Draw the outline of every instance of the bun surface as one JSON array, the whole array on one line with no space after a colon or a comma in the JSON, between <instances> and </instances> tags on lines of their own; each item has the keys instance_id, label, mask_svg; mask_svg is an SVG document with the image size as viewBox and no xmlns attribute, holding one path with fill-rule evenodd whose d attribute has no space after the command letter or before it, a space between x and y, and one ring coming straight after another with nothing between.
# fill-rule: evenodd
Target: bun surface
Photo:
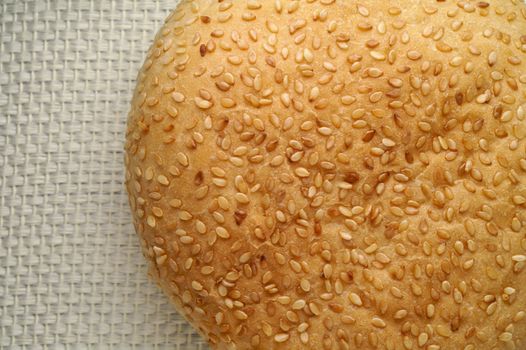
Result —
<instances>
[{"instance_id":1,"label":"bun surface","mask_svg":"<svg viewBox=\"0 0 526 350\"><path fill-rule=\"evenodd\" d=\"M526 349L526 150L525 97L526 7L518 0L481 1L279 0L182 1L160 30L140 72L129 118L126 147L126 183L135 226L152 275L182 315L217 349Z\"/></svg>"}]
</instances>

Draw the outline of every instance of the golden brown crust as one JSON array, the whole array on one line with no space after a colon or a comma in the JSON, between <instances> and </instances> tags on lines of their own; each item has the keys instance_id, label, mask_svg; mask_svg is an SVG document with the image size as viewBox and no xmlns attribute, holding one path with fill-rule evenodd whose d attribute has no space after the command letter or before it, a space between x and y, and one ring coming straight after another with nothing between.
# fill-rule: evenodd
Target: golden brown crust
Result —
<instances>
[{"instance_id":1,"label":"golden brown crust","mask_svg":"<svg viewBox=\"0 0 526 350\"><path fill-rule=\"evenodd\" d=\"M127 186L135 224L153 275L181 313L217 348L258 349L524 349L526 345L524 271L526 256L526 152L525 97L526 7L517 0L482 1L280 0L183 1L159 33L139 77L129 120L126 149Z\"/></svg>"}]
</instances>

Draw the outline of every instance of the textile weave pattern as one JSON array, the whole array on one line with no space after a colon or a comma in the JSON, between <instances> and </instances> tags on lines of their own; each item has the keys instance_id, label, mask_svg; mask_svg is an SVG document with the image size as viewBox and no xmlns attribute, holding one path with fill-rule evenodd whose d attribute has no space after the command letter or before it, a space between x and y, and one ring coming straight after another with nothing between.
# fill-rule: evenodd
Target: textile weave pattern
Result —
<instances>
[{"instance_id":1,"label":"textile weave pattern","mask_svg":"<svg viewBox=\"0 0 526 350\"><path fill-rule=\"evenodd\" d=\"M0 349L207 349L202 341L146 276L146 264L133 228L124 186L123 147L126 119L137 73L155 33L170 10L176 6L177 0L0 0Z\"/></svg>"}]
</instances>

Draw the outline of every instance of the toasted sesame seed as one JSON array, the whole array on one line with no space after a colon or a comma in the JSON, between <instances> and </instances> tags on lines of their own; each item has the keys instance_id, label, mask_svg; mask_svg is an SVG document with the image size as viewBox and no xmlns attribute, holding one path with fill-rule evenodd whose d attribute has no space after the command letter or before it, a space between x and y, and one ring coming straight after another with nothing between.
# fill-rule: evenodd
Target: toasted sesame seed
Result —
<instances>
[{"instance_id":1,"label":"toasted sesame seed","mask_svg":"<svg viewBox=\"0 0 526 350\"><path fill-rule=\"evenodd\" d=\"M443 336L441 337L449 338L451 335L451 330L446 326L439 324L441 325L437 325L435 329L438 335Z\"/></svg>"},{"instance_id":2,"label":"toasted sesame seed","mask_svg":"<svg viewBox=\"0 0 526 350\"><path fill-rule=\"evenodd\" d=\"M374 327L381 328L385 328L386 326L386 324L381 318L377 317L373 317L372 320L372 324Z\"/></svg>"},{"instance_id":3,"label":"toasted sesame seed","mask_svg":"<svg viewBox=\"0 0 526 350\"><path fill-rule=\"evenodd\" d=\"M295 173L297 176L302 178L309 177L310 175L309 171L306 169L301 167L296 169L295 168Z\"/></svg>"},{"instance_id":4,"label":"toasted sesame seed","mask_svg":"<svg viewBox=\"0 0 526 350\"><path fill-rule=\"evenodd\" d=\"M230 235L228 231L223 227L220 226L215 229L217 230L215 230L218 236L224 239L226 239L230 238Z\"/></svg>"},{"instance_id":5,"label":"toasted sesame seed","mask_svg":"<svg viewBox=\"0 0 526 350\"><path fill-rule=\"evenodd\" d=\"M500 334L498 338L499 338L500 341L504 342L508 342L512 340L513 338L513 337L512 333L508 332L504 332Z\"/></svg>"},{"instance_id":6,"label":"toasted sesame seed","mask_svg":"<svg viewBox=\"0 0 526 350\"><path fill-rule=\"evenodd\" d=\"M285 333L279 333L274 336L274 340L278 343L282 343L287 341L289 338L289 334Z\"/></svg>"},{"instance_id":7,"label":"toasted sesame seed","mask_svg":"<svg viewBox=\"0 0 526 350\"><path fill-rule=\"evenodd\" d=\"M147 223L151 228L152 226L152 228L156 226L156 220L154 216L148 216L147 219Z\"/></svg>"},{"instance_id":8,"label":"toasted sesame seed","mask_svg":"<svg viewBox=\"0 0 526 350\"><path fill-rule=\"evenodd\" d=\"M369 53L372 58L378 61L384 61L386 59L386 55L385 54L378 51L373 51L375 50L369 52Z\"/></svg>"},{"instance_id":9,"label":"toasted sesame seed","mask_svg":"<svg viewBox=\"0 0 526 350\"><path fill-rule=\"evenodd\" d=\"M357 306L362 306L363 304L361 299L358 295L354 293L350 293L349 295L349 299L351 302L352 303Z\"/></svg>"},{"instance_id":10,"label":"toasted sesame seed","mask_svg":"<svg viewBox=\"0 0 526 350\"><path fill-rule=\"evenodd\" d=\"M199 291L203 290L203 286L197 281L192 281L191 285L194 290Z\"/></svg>"},{"instance_id":11,"label":"toasted sesame seed","mask_svg":"<svg viewBox=\"0 0 526 350\"><path fill-rule=\"evenodd\" d=\"M182 93L178 92L175 92L171 94L172 98L175 102L181 103L185 101L185 97Z\"/></svg>"},{"instance_id":12,"label":"toasted sesame seed","mask_svg":"<svg viewBox=\"0 0 526 350\"><path fill-rule=\"evenodd\" d=\"M412 50L407 52L407 57L412 60L417 60L421 58L422 56L422 54L421 53L417 51Z\"/></svg>"}]
</instances>

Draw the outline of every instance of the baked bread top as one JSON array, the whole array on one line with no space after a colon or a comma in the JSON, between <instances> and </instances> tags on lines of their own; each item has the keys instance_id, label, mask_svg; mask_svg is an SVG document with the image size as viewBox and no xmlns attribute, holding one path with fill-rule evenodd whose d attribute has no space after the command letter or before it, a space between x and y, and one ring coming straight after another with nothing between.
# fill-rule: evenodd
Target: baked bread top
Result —
<instances>
[{"instance_id":1,"label":"baked bread top","mask_svg":"<svg viewBox=\"0 0 526 350\"><path fill-rule=\"evenodd\" d=\"M526 152L525 97L526 7L519 1L345 1L341 0L273 1L182 1L158 34L138 78L127 130L126 182L136 229L153 276L176 307L216 349L525 349L526 281L524 266L526 259Z\"/></svg>"}]
</instances>

